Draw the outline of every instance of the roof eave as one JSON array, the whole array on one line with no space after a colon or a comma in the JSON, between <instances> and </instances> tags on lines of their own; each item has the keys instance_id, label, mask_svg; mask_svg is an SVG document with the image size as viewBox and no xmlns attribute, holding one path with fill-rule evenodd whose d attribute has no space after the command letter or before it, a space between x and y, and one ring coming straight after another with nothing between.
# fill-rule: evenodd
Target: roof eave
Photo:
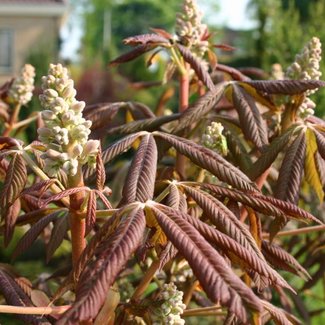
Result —
<instances>
[{"instance_id":1,"label":"roof eave","mask_svg":"<svg viewBox=\"0 0 325 325\"><path fill-rule=\"evenodd\" d=\"M17 5L13 4L0 4L0 16L28 16L57 17L61 17L67 13L68 7L66 3L60 4L50 4L42 5L30 4L26 5L22 4Z\"/></svg>"}]
</instances>

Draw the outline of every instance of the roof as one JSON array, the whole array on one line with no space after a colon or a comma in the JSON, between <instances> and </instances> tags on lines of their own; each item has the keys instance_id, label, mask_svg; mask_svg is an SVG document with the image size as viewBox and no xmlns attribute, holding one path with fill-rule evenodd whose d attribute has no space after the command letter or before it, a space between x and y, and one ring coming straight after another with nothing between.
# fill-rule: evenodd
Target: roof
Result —
<instances>
[{"instance_id":1,"label":"roof","mask_svg":"<svg viewBox=\"0 0 325 325\"><path fill-rule=\"evenodd\" d=\"M10 5L17 4L43 4L60 4L66 2L63 0L0 0L0 4L12 4Z\"/></svg>"},{"instance_id":2,"label":"roof","mask_svg":"<svg viewBox=\"0 0 325 325\"><path fill-rule=\"evenodd\" d=\"M13 16L38 16L59 17L65 14L68 8L66 0L0 0L0 15Z\"/></svg>"}]
</instances>

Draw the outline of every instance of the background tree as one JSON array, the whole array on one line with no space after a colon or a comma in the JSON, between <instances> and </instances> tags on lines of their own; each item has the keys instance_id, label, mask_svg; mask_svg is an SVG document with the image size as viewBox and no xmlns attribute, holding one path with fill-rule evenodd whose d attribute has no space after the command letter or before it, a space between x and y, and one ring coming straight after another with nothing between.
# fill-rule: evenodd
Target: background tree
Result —
<instances>
[{"instance_id":1,"label":"background tree","mask_svg":"<svg viewBox=\"0 0 325 325\"><path fill-rule=\"evenodd\" d=\"M252 13L258 24L255 42L255 62L262 68L267 70L275 63L280 63L284 70L288 67L293 60L301 47L301 44L305 44L311 37L316 36L324 43L325 41L325 31L322 27L325 13L325 3L321 0L306 1L284 0L272 0L268 1L258 0L251 0L249 6ZM325 101L325 93L322 89L314 99L319 107L324 107ZM325 74L325 63L323 59L320 69L323 75ZM320 116L324 116L325 109L319 109L315 112ZM290 27L287 25L290 21Z\"/></svg>"}]
</instances>

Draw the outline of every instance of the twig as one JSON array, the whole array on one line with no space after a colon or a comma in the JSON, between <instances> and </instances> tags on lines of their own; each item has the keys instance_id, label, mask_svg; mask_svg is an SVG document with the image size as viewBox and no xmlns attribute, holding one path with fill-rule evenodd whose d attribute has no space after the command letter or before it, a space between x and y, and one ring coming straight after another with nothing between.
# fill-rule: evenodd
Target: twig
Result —
<instances>
[{"instance_id":1,"label":"twig","mask_svg":"<svg viewBox=\"0 0 325 325\"><path fill-rule=\"evenodd\" d=\"M277 233L276 237L280 237L291 236L296 235L309 233L314 232L324 231L325 229L325 225L317 225L319 226L314 226L301 228L292 230L284 231ZM263 234L263 238L266 239L270 238L269 237L269 234Z\"/></svg>"},{"instance_id":2,"label":"twig","mask_svg":"<svg viewBox=\"0 0 325 325\"><path fill-rule=\"evenodd\" d=\"M4 305L0 305L0 313L22 314L29 315L38 315L57 314L61 314L68 310L71 306L68 305L64 306L58 306L48 307L50 306L42 307L26 307L16 306Z\"/></svg>"}]
</instances>

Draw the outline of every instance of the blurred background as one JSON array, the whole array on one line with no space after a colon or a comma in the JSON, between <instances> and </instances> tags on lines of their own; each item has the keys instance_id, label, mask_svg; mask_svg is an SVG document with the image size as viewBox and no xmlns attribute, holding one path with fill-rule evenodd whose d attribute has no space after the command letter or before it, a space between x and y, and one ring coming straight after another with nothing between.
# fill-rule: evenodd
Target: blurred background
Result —
<instances>
[{"instance_id":1,"label":"blurred background","mask_svg":"<svg viewBox=\"0 0 325 325\"><path fill-rule=\"evenodd\" d=\"M139 100L152 107L156 105L158 90L153 87L149 89L140 82L162 81L166 58L162 51L148 70L145 63L148 57L114 68L108 68L108 62L129 49L121 43L125 37L150 32L150 27L163 28L172 33L174 32L175 14L180 8L182 2L178 0L39 0L0 0L0 84L17 73L26 61L36 66L38 77L46 73L49 62L61 61L70 67L79 91L79 98L84 100L89 104L97 102L122 100L127 99ZM272 64L280 63L284 71L294 60L295 56L312 36L317 36L325 43L324 19L325 15L325 1L321 0L199 0L198 3L204 15L204 21L208 24L215 43L232 45L236 50L229 52L217 52L219 62L238 67L252 67L264 69L266 79L271 74ZM325 90L318 92L314 100L317 104L316 114L323 117L325 113ZM325 60L321 68L325 74Z\"/></svg>"}]
</instances>

